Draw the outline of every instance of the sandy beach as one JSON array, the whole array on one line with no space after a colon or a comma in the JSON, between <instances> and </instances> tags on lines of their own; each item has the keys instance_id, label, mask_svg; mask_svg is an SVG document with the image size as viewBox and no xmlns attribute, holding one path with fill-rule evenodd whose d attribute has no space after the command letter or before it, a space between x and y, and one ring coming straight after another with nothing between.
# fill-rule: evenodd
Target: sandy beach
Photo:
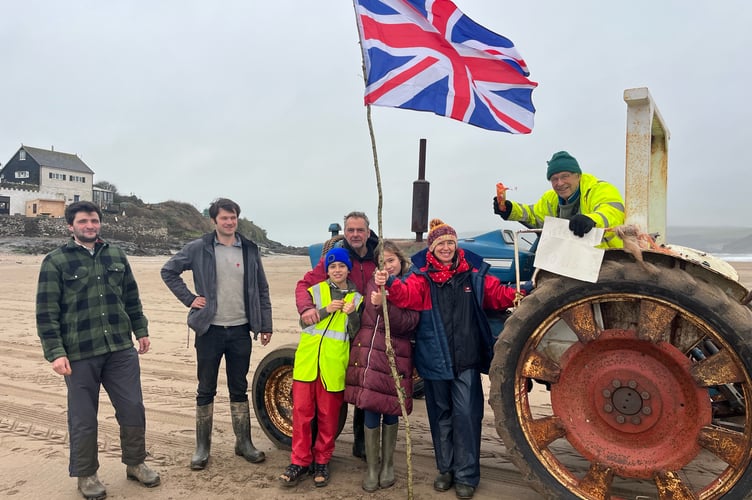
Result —
<instances>
[{"instance_id":1,"label":"sandy beach","mask_svg":"<svg viewBox=\"0 0 752 500\"><path fill-rule=\"evenodd\" d=\"M168 257L131 257L148 321L153 350L141 357L142 383L147 415L148 462L162 475L162 486L147 490L125 478L125 466L120 463L118 428L106 393L102 392L100 411L100 477L108 488L108 498L190 499L281 498L343 499L348 498L394 499L407 497L407 474L403 430L399 434L396 457L397 485L368 495L359 487L366 463L351 457L352 434L349 422L339 439L332 463L332 478L328 488L315 488L310 478L289 491L280 489L275 479L289 462L289 452L276 449L261 430L252 414L253 441L267 456L266 462L254 466L233 454L234 442L224 375L220 374L210 466L205 471L193 472L187 467L194 447L195 355L185 322L186 310L170 293L160 279L159 270ZM0 375L0 496L27 498L79 499L75 481L67 475L68 458L65 384L44 359L34 325L34 299L38 269L43 256L0 254L0 316L0 345L2 349ZM263 259L271 287L274 312L274 336L269 346L254 343L252 370L263 356L279 346L297 343L298 330L293 291L296 282L309 267L307 257L275 255ZM539 498L534 491L524 486L494 429L493 412L486 406L481 457L481 483L475 499L508 498L523 500ZM413 473L414 497L426 499L438 496L431 486L436 473L424 404L418 400L410 422L413 439ZM752 287L752 262L733 262L744 284ZM453 490L441 496L454 499Z\"/></svg>"}]
</instances>

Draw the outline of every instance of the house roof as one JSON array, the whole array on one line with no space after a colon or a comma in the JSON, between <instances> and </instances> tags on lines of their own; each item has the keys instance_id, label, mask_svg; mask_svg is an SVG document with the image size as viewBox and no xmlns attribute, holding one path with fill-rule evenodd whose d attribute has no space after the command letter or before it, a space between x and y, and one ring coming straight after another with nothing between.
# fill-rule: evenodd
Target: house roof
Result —
<instances>
[{"instance_id":1,"label":"house roof","mask_svg":"<svg viewBox=\"0 0 752 500\"><path fill-rule=\"evenodd\" d=\"M90 174L95 174L77 155L47 150L27 146L23 145L21 149L24 149L40 166L49 167Z\"/></svg>"}]
</instances>

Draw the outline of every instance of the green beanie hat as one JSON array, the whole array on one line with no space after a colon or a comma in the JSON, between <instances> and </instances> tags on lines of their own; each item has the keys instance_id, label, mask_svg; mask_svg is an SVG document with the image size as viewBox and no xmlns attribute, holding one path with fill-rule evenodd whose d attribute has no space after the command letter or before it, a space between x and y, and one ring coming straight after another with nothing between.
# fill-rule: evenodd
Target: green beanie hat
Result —
<instances>
[{"instance_id":1,"label":"green beanie hat","mask_svg":"<svg viewBox=\"0 0 752 500\"><path fill-rule=\"evenodd\" d=\"M550 179L554 174L562 172L569 172L581 174L582 172L576 159L567 152L565 151L560 151L555 153L547 163L548 164L547 173L547 179Z\"/></svg>"}]
</instances>

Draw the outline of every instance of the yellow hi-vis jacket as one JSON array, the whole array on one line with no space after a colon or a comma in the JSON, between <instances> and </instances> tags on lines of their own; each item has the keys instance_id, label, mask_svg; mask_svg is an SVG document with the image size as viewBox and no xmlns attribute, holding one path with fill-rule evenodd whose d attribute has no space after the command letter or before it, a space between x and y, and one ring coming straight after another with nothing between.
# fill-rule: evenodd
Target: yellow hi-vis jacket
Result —
<instances>
[{"instance_id":1,"label":"yellow hi-vis jacket","mask_svg":"<svg viewBox=\"0 0 752 500\"><path fill-rule=\"evenodd\" d=\"M293 370L293 379L298 381L309 382L316 380L319 375L325 388L329 392L339 392L345 390L345 377L349 359L350 346L348 332L348 315L341 311L337 311L323 318L317 323L304 328L296 351ZM326 307L332 300L331 289L328 281L324 281L313 286L308 289L318 310ZM354 302L355 310L352 315L359 314L358 309L362 301L362 295L355 290L347 292L344 298L345 302Z\"/></svg>"},{"instance_id":2,"label":"yellow hi-vis jacket","mask_svg":"<svg viewBox=\"0 0 752 500\"><path fill-rule=\"evenodd\" d=\"M616 187L605 181L600 180L591 174L583 173L580 179L580 213L592 219L598 228L612 228L624 224L625 218L625 210L623 198ZM512 201L512 208L507 220L515 220L530 228L542 228L545 216L559 217L559 199L557 193L552 189L545 192L539 200L533 205L517 203ZM597 247L606 248L623 248L623 241L612 231L605 231L602 243Z\"/></svg>"}]
</instances>

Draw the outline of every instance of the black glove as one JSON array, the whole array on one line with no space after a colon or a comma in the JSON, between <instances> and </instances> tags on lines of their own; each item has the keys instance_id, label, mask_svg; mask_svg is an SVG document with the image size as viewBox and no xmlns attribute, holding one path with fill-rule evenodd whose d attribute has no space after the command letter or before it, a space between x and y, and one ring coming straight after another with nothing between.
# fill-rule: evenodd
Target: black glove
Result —
<instances>
[{"instance_id":1,"label":"black glove","mask_svg":"<svg viewBox=\"0 0 752 500\"><path fill-rule=\"evenodd\" d=\"M587 233L595 226L595 222L590 218L582 214L578 214L571 218L569 224L569 228L576 236L583 237Z\"/></svg>"},{"instance_id":2,"label":"black glove","mask_svg":"<svg viewBox=\"0 0 752 500\"><path fill-rule=\"evenodd\" d=\"M493 198L493 209L494 213L500 216L506 220L511 213L512 205L509 200L505 200L505 207L502 211L498 203L498 199L495 195Z\"/></svg>"}]
</instances>

